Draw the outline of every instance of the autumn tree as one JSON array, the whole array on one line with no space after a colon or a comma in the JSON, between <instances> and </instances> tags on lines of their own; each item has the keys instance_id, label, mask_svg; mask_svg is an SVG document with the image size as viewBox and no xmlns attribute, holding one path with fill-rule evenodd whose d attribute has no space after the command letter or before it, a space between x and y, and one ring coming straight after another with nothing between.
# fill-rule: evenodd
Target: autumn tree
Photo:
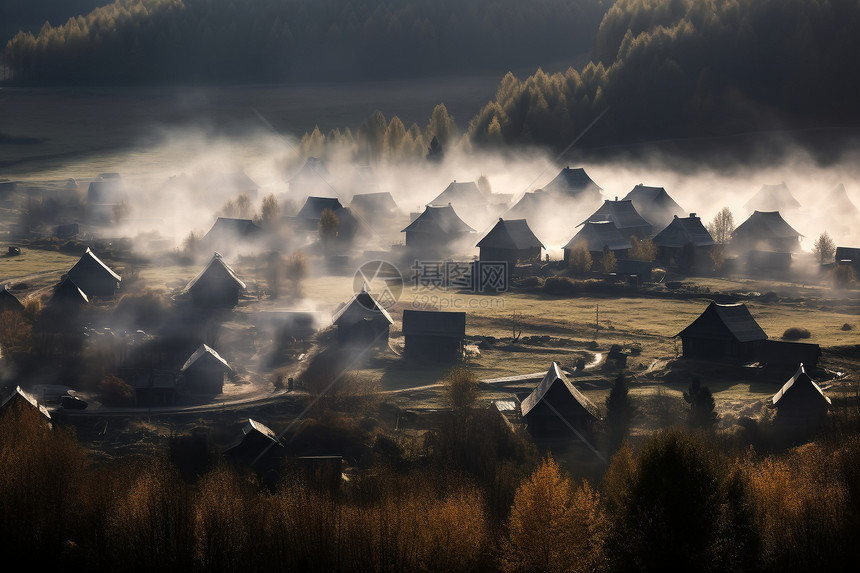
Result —
<instances>
[{"instance_id":1,"label":"autumn tree","mask_svg":"<svg viewBox=\"0 0 860 573\"><path fill-rule=\"evenodd\" d=\"M707 230L717 245L724 245L729 243L735 228L732 214L729 207L723 207L717 214L711 222L707 226Z\"/></svg>"},{"instance_id":2,"label":"autumn tree","mask_svg":"<svg viewBox=\"0 0 860 573\"><path fill-rule=\"evenodd\" d=\"M302 292L302 281L306 276L308 271L306 258L301 251L297 251L288 257L284 265L284 274L287 280L291 283L292 289L292 296L297 298L301 296Z\"/></svg>"},{"instance_id":3,"label":"autumn tree","mask_svg":"<svg viewBox=\"0 0 860 573\"><path fill-rule=\"evenodd\" d=\"M322 211L318 226L318 230L320 239L322 242L325 250L327 251L333 242L336 240L339 226L339 219L331 208L326 208Z\"/></svg>"},{"instance_id":4,"label":"autumn tree","mask_svg":"<svg viewBox=\"0 0 860 573\"><path fill-rule=\"evenodd\" d=\"M278 202L274 194L270 194L262 199L259 221L260 225L264 228L269 229L276 227L280 218L281 210Z\"/></svg>"},{"instance_id":5,"label":"autumn tree","mask_svg":"<svg viewBox=\"0 0 860 573\"><path fill-rule=\"evenodd\" d=\"M589 271L592 267L593 262L592 257L586 245L580 242L571 249L568 261L568 265L570 269L577 273L584 273Z\"/></svg>"},{"instance_id":6,"label":"autumn tree","mask_svg":"<svg viewBox=\"0 0 860 573\"><path fill-rule=\"evenodd\" d=\"M601 268L604 273L609 273L614 272L617 266L617 260L616 256L613 251L605 248L601 262Z\"/></svg>"},{"instance_id":7,"label":"autumn tree","mask_svg":"<svg viewBox=\"0 0 860 573\"><path fill-rule=\"evenodd\" d=\"M602 534L603 515L599 505L599 494L586 482L574 487L569 476L564 473L552 457L548 456L523 484L517 489L507 525L507 534L502 543L501 563L503 570L512 572L527 571L553 572L558 571L594 571L601 563L603 541Z\"/></svg>"},{"instance_id":8,"label":"autumn tree","mask_svg":"<svg viewBox=\"0 0 860 573\"><path fill-rule=\"evenodd\" d=\"M473 370L465 366L458 366L451 371L446 379L445 394L446 400L453 409L458 412L464 412L475 406L478 393L478 380Z\"/></svg>"},{"instance_id":9,"label":"autumn tree","mask_svg":"<svg viewBox=\"0 0 860 573\"><path fill-rule=\"evenodd\" d=\"M822 264L834 258L836 247L835 243L826 231L823 231L819 236L814 243L812 251L817 260Z\"/></svg>"},{"instance_id":10,"label":"autumn tree","mask_svg":"<svg viewBox=\"0 0 860 573\"><path fill-rule=\"evenodd\" d=\"M652 262L656 259L657 251L657 247L651 239L639 239L634 236L630 237L631 248L629 252L630 259Z\"/></svg>"}]
</instances>

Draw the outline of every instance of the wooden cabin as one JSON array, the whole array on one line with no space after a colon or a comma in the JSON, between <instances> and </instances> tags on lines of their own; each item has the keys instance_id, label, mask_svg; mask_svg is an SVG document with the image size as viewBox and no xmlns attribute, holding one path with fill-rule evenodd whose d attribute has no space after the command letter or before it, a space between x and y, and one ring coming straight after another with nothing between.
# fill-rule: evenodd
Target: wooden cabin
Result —
<instances>
[{"instance_id":1,"label":"wooden cabin","mask_svg":"<svg viewBox=\"0 0 860 573\"><path fill-rule=\"evenodd\" d=\"M651 225L653 230L664 229L676 218L682 216L685 212L666 191L663 187L646 186L638 183L622 200L631 200L636 211Z\"/></svg>"},{"instance_id":2,"label":"wooden cabin","mask_svg":"<svg viewBox=\"0 0 860 573\"><path fill-rule=\"evenodd\" d=\"M368 292L362 291L354 296L345 304L335 312L332 318L333 324L337 327L338 343L342 346L351 346L359 348L366 348L370 347L379 348L388 346L390 324L393 324L393 319L384 307Z\"/></svg>"},{"instance_id":3,"label":"wooden cabin","mask_svg":"<svg viewBox=\"0 0 860 573\"><path fill-rule=\"evenodd\" d=\"M587 203L595 203L599 202L601 198L602 190L590 177L583 168L572 168L568 165L562 169L556 177L542 188L545 192L559 196L570 198Z\"/></svg>"},{"instance_id":4,"label":"wooden cabin","mask_svg":"<svg viewBox=\"0 0 860 573\"><path fill-rule=\"evenodd\" d=\"M626 258L631 247L629 240L622 235L611 221L588 221L583 223L582 227L564 247L564 262L569 264L571 251L579 245L585 245L591 256L595 265L602 260L605 252L612 252L618 260Z\"/></svg>"},{"instance_id":5,"label":"wooden cabin","mask_svg":"<svg viewBox=\"0 0 860 573\"><path fill-rule=\"evenodd\" d=\"M530 433L543 436L573 435L573 430L587 430L590 424L601 419L598 410L594 404L578 390L562 371L558 363L553 362L543 379L522 403L521 410Z\"/></svg>"},{"instance_id":6,"label":"wooden cabin","mask_svg":"<svg viewBox=\"0 0 860 573\"><path fill-rule=\"evenodd\" d=\"M795 252L800 250L800 240L802 235L790 226L782 217L778 211L755 211L752 215L734 230L730 244L731 248L736 252L753 250L779 252Z\"/></svg>"},{"instance_id":7,"label":"wooden cabin","mask_svg":"<svg viewBox=\"0 0 860 573\"><path fill-rule=\"evenodd\" d=\"M194 394L216 395L222 393L225 376L233 370L228 363L213 349L205 344L201 344L199 348L190 356L180 370L186 392Z\"/></svg>"},{"instance_id":8,"label":"wooden cabin","mask_svg":"<svg viewBox=\"0 0 860 573\"><path fill-rule=\"evenodd\" d=\"M424 212L402 231L406 236L406 247L423 251L431 256L444 255L455 243L468 237L474 230L459 217L452 206L448 204L443 206L427 205Z\"/></svg>"},{"instance_id":9,"label":"wooden cabin","mask_svg":"<svg viewBox=\"0 0 860 573\"><path fill-rule=\"evenodd\" d=\"M832 404L830 398L826 396L820 387L809 376L802 362L795 373L772 398L771 402L777 411L774 422L779 425L783 425L796 428L815 426L823 420Z\"/></svg>"},{"instance_id":10,"label":"wooden cabin","mask_svg":"<svg viewBox=\"0 0 860 573\"><path fill-rule=\"evenodd\" d=\"M216 252L203 270L186 285L181 294L189 294L194 306L214 308L232 308L237 305L240 293L247 285L238 277L231 267L224 262L220 254Z\"/></svg>"},{"instance_id":11,"label":"wooden cabin","mask_svg":"<svg viewBox=\"0 0 860 573\"><path fill-rule=\"evenodd\" d=\"M121 277L111 269L94 254L91 249L87 248L86 252L68 272L68 277L89 297L112 298L119 287Z\"/></svg>"},{"instance_id":12,"label":"wooden cabin","mask_svg":"<svg viewBox=\"0 0 860 573\"><path fill-rule=\"evenodd\" d=\"M465 312L450 312L428 311L405 309L403 313L402 330L405 340L405 355L410 358L422 360L455 361L462 358L466 316Z\"/></svg>"},{"instance_id":13,"label":"wooden cabin","mask_svg":"<svg viewBox=\"0 0 860 573\"><path fill-rule=\"evenodd\" d=\"M757 360L763 343L768 337L751 315L744 303L722 304L711 302L701 315L676 336L681 338L683 347L683 357L689 359L745 364Z\"/></svg>"},{"instance_id":14,"label":"wooden cabin","mask_svg":"<svg viewBox=\"0 0 860 573\"><path fill-rule=\"evenodd\" d=\"M580 225L590 222L605 221L611 221L625 239L634 236L640 239L649 238L652 234L652 226L638 213L631 200L619 200L605 200L602 206Z\"/></svg>"},{"instance_id":15,"label":"wooden cabin","mask_svg":"<svg viewBox=\"0 0 860 573\"><path fill-rule=\"evenodd\" d=\"M477 243L480 261L506 262L509 275L513 274L515 268L518 263L539 262L541 257L541 250L544 246L531 230L525 219L505 220L500 217L497 223L481 241Z\"/></svg>"},{"instance_id":16,"label":"wooden cabin","mask_svg":"<svg viewBox=\"0 0 860 573\"><path fill-rule=\"evenodd\" d=\"M690 213L689 217L681 217L675 216L667 226L651 239L657 248L657 260L666 264L673 262L677 265L685 263L679 260L679 256L688 243L692 248L692 261L688 261L690 267L712 266L710 256L715 244L715 242L699 217L694 213Z\"/></svg>"},{"instance_id":17,"label":"wooden cabin","mask_svg":"<svg viewBox=\"0 0 860 573\"><path fill-rule=\"evenodd\" d=\"M757 193L750 198L743 206L749 211L759 211L770 212L777 211L788 212L800 209L801 205L797 199L791 193L784 181L777 184L764 184Z\"/></svg>"}]
</instances>

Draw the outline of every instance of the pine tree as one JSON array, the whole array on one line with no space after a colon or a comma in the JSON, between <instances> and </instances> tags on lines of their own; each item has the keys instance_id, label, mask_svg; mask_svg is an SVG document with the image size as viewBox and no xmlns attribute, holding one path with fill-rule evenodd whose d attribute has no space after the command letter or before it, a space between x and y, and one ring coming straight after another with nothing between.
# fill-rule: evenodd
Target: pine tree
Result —
<instances>
[{"instance_id":1,"label":"pine tree","mask_svg":"<svg viewBox=\"0 0 860 573\"><path fill-rule=\"evenodd\" d=\"M698 377L694 377L688 389L683 396L685 401L691 406L688 415L688 425L692 428L697 429L712 430L718 421L718 416L715 410L715 401L711 392L707 386L702 386Z\"/></svg>"},{"instance_id":2,"label":"pine tree","mask_svg":"<svg viewBox=\"0 0 860 573\"><path fill-rule=\"evenodd\" d=\"M637 408L632 405L629 395L629 389L625 375L621 372L615 380L609 395L606 399L608 432L608 446L610 455L617 451L628 433L630 424Z\"/></svg>"}]
</instances>

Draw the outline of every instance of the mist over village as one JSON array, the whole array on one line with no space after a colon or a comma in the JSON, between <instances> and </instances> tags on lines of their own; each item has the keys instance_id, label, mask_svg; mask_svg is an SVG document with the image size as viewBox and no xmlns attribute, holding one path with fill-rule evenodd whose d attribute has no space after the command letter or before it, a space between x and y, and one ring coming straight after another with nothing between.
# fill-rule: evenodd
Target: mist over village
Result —
<instances>
[{"instance_id":1,"label":"mist over village","mask_svg":"<svg viewBox=\"0 0 860 573\"><path fill-rule=\"evenodd\" d=\"M0 29L0 545L10 562L65 571L854 571L860 526L860 88L860 0L246 0L3 0Z\"/></svg>"}]
</instances>

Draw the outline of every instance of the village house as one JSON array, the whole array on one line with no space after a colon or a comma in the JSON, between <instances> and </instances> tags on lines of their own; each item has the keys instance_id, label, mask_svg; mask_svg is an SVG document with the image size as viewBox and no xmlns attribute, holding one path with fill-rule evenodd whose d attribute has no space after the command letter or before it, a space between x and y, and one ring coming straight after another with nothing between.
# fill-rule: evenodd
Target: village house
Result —
<instances>
[{"instance_id":1,"label":"village house","mask_svg":"<svg viewBox=\"0 0 860 573\"><path fill-rule=\"evenodd\" d=\"M685 211L672 198L663 187L646 186L638 183L622 200L631 200L636 211L651 225L654 230L666 228L675 218L683 215Z\"/></svg>"},{"instance_id":2,"label":"village house","mask_svg":"<svg viewBox=\"0 0 860 573\"><path fill-rule=\"evenodd\" d=\"M65 312L72 312L81 308L90 302L88 296L78 286L75 282L66 275L61 280L54 288L51 296L46 305L47 309Z\"/></svg>"},{"instance_id":3,"label":"village house","mask_svg":"<svg viewBox=\"0 0 860 573\"><path fill-rule=\"evenodd\" d=\"M341 346L352 346L358 348L382 348L387 347L389 338L389 329L394 320L368 291L364 290L354 296L333 314L332 321L337 328L338 342Z\"/></svg>"},{"instance_id":4,"label":"village house","mask_svg":"<svg viewBox=\"0 0 860 573\"><path fill-rule=\"evenodd\" d=\"M480 261L506 262L509 275L513 274L517 263L539 262L541 257L541 250L544 246L531 230L525 219L504 220L500 217L497 223L481 241L477 243Z\"/></svg>"},{"instance_id":5,"label":"village house","mask_svg":"<svg viewBox=\"0 0 860 573\"><path fill-rule=\"evenodd\" d=\"M830 398L825 395L820 386L811 379L807 373L802 362L795 373L772 398L771 402L777 411L774 421L776 425L797 429L808 427L813 427L822 421L832 404Z\"/></svg>"},{"instance_id":6,"label":"village house","mask_svg":"<svg viewBox=\"0 0 860 573\"><path fill-rule=\"evenodd\" d=\"M353 215L360 218L369 224L383 224L391 218L399 213L399 208L389 192L375 192L371 193L356 194L352 198L349 207L353 212Z\"/></svg>"},{"instance_id":7,"label":"village house","mask_svg":"<svg viewBox=\"0 0 860 573\"><path fill-rule=\"evenodd\" d=\"M778 211L755 211L751 216L733 231L730 245L731 249L737 252L744 252L754 250L780 252L795 252L800 250L800 238L803 236L790 226L782 217Z\"/></svg>"},{"instance_id":8,"label":"village house","mask_svg":"<svg viewBox=\"0 0 860 573\"><path fill-rule=\"evenodd\" d=\"M662 263L669 264L673 261L679 265L679 256L686 245L690 245L692 257L691 266L711 266L710 256L715 244L710 234L695 213L690 213L689 217L681 217L675 216L668 225L651 240L657 248L657 260Z\"/></svg>"},{"instance_id":9,"label":"village house","mask_svg":"<svg viewBox=\"0 0 860 573\"><path fill-rule=\"evenodd\" d=\"M199 348L192 354L180 369L180 374L184 383L184 390L189 393L196 394L216 395L222 393L225 375L233 371L226 361L213 349L205 344L201 344Z\"/></svg>"},{"instance_id":10,"label":"village house","mask_svg":"<svg viewBox=\"0 0 860 573\"><path fill-rule=\"evenodd\" d=\"M650 237L652 233L652 227L636 210L631 200L619 200L616 196L615 200L605 200L602 206L580 225L583 225L588 222L609 221L613 223L623 237L628 238L632 236L642 239Z\"/></svg>"},{"instance_id":11,"label":"village house","mask_svg":"<svg viewBox=\"0 0 860 573\"><path fill-rule=\"evenodd\" d=\"M569 435L574 431L570 428L588 431L590 424L601 419L598 410L594 404L578 390L562 371L558 363L554 361L542 380L529 395L522 401L521 408L522 415L526 422L528 431L534 435L543 436Z\"/></svg>"},{"instance_id":12,"label":"village house","mask_svg":"<svg viewBox=\"0 0 860 573\"><path fill-rule=\"evenodd\" d=\"M180 295L190 295L192 301L195 306L218 308L232 308L238 305L239 296L241 291L246 288L245 284L236 274L231 267L224 262L220 254L216 252L203 270L187 284Z\"/></svg>"},{"instance_id":13,"label":"village house","mask_svg":"<svg viewBox=\"0 0 860 573\"><path fill-rule=\"evenodd\" d=\"M778 184L764 184L759 191L743 205L749 211L773 211L790 212L798 209L802 206L797 199L792 195L784 181Z\"/></svg>"},{"instance_id":14,"label":"village house","mask_svg":"<svg viewBox=\"0 0 860 573\"><path fill-rule=\"evenodd\" d=\"M459 241L466 239L474 230L469 226L458 216L451 204L442 206L427 205L423 213L402 230L406 236L406 246L423 252L430 256L436 256L444 254Z\"/></svg>"},{"instance_id":15,"label":"village house","mask_svg":"<svg viewBox=\"0 0 860 573\"><path fill-rule=\"evenodd\" d=\"M225 445L222 454L227 458L244 465L250 465L259 457L264 455L268 461L270 453L283 454L284 450L284 445L272 429L256 420L249 418L240 431L229 443Z\"/></svg>"},{"instance_id":16,"label":"village house","mask_svg":"<svg viewBox=\"0 0 860 573\"><path fill-rule=\"evenodd\" d=\"M722 304L711 302L699 317L675 336L681 338L683 358L690 359L745 364L755 361L759 355L761 348L768 337L751 315L744 303Z\"/></svg>"},{"instance_id":17,"label":"village house","mask_svg":"<svg viewBox=\"0 0 860 573\"><path fill-rule=\"evenodd\" d=\"M555 178L543 187L543 191L562 197L570 198L585 203L598 203L601 198L602 190L590 177L583 168L572 168L568 165L562 169Z\"/></svg>"},{"instance_id":18,"label":"village house","mask_svg":"<svg viewBox=\"0 0 860 573\"><path fill-rule=\"evenodd\" d=\"M200 247L205 250L228 252L238 245L254 243L263 235L263 229L250 219L218 217L213 225L200 241Z\"/></svg>"},{"instance_id":19,"label":"village house","mask_svg":"<svg viewBox=\"0 0 860 573\"><path fill-rule=\"evenodd\" d=\"M454 361L463 357L463 340L465 336L465 328L466 316L465 312L450 312L428 311L407 309L403 311L402 330L405 340L404 354L409 358L423 360L446 361Z\"/></svg>"},{"instance_id":20,"label":"village house","mask_svg":"<svg viewBox=\"0 0 860 573\"><path fill-rule=\"evenodd\" d=\"M627 258L631 243L619 231L611 221L587 221L568 243L564 246L563 253L565 264L569 264L572 250L580 245L584 245L591 255L593 263L598 264L603 258L605 252L612 252L617 259Z\"/></svg>"},{"instance_id":21,"label":"village house","mask_svg":"<svg viewBox=\"0 0 860 573\"><path fill-rule=\"evenodd\" d=\"M17 297L8 290L8 285L4 284L0 290L0 313L9 311L24 312L24 306Z\"/></svg>"},{"instance_id":22,"label":"village house","mask_svg":"<svg viewBox=\"0 0 860 573\"><path fill-rule=\"evenodd\" d=\"M86 252L68 272L68 276L88 297L109 298L113 297L121 282L121 277L100 260L88 247Z\"/></svg>"}]
</instances>

